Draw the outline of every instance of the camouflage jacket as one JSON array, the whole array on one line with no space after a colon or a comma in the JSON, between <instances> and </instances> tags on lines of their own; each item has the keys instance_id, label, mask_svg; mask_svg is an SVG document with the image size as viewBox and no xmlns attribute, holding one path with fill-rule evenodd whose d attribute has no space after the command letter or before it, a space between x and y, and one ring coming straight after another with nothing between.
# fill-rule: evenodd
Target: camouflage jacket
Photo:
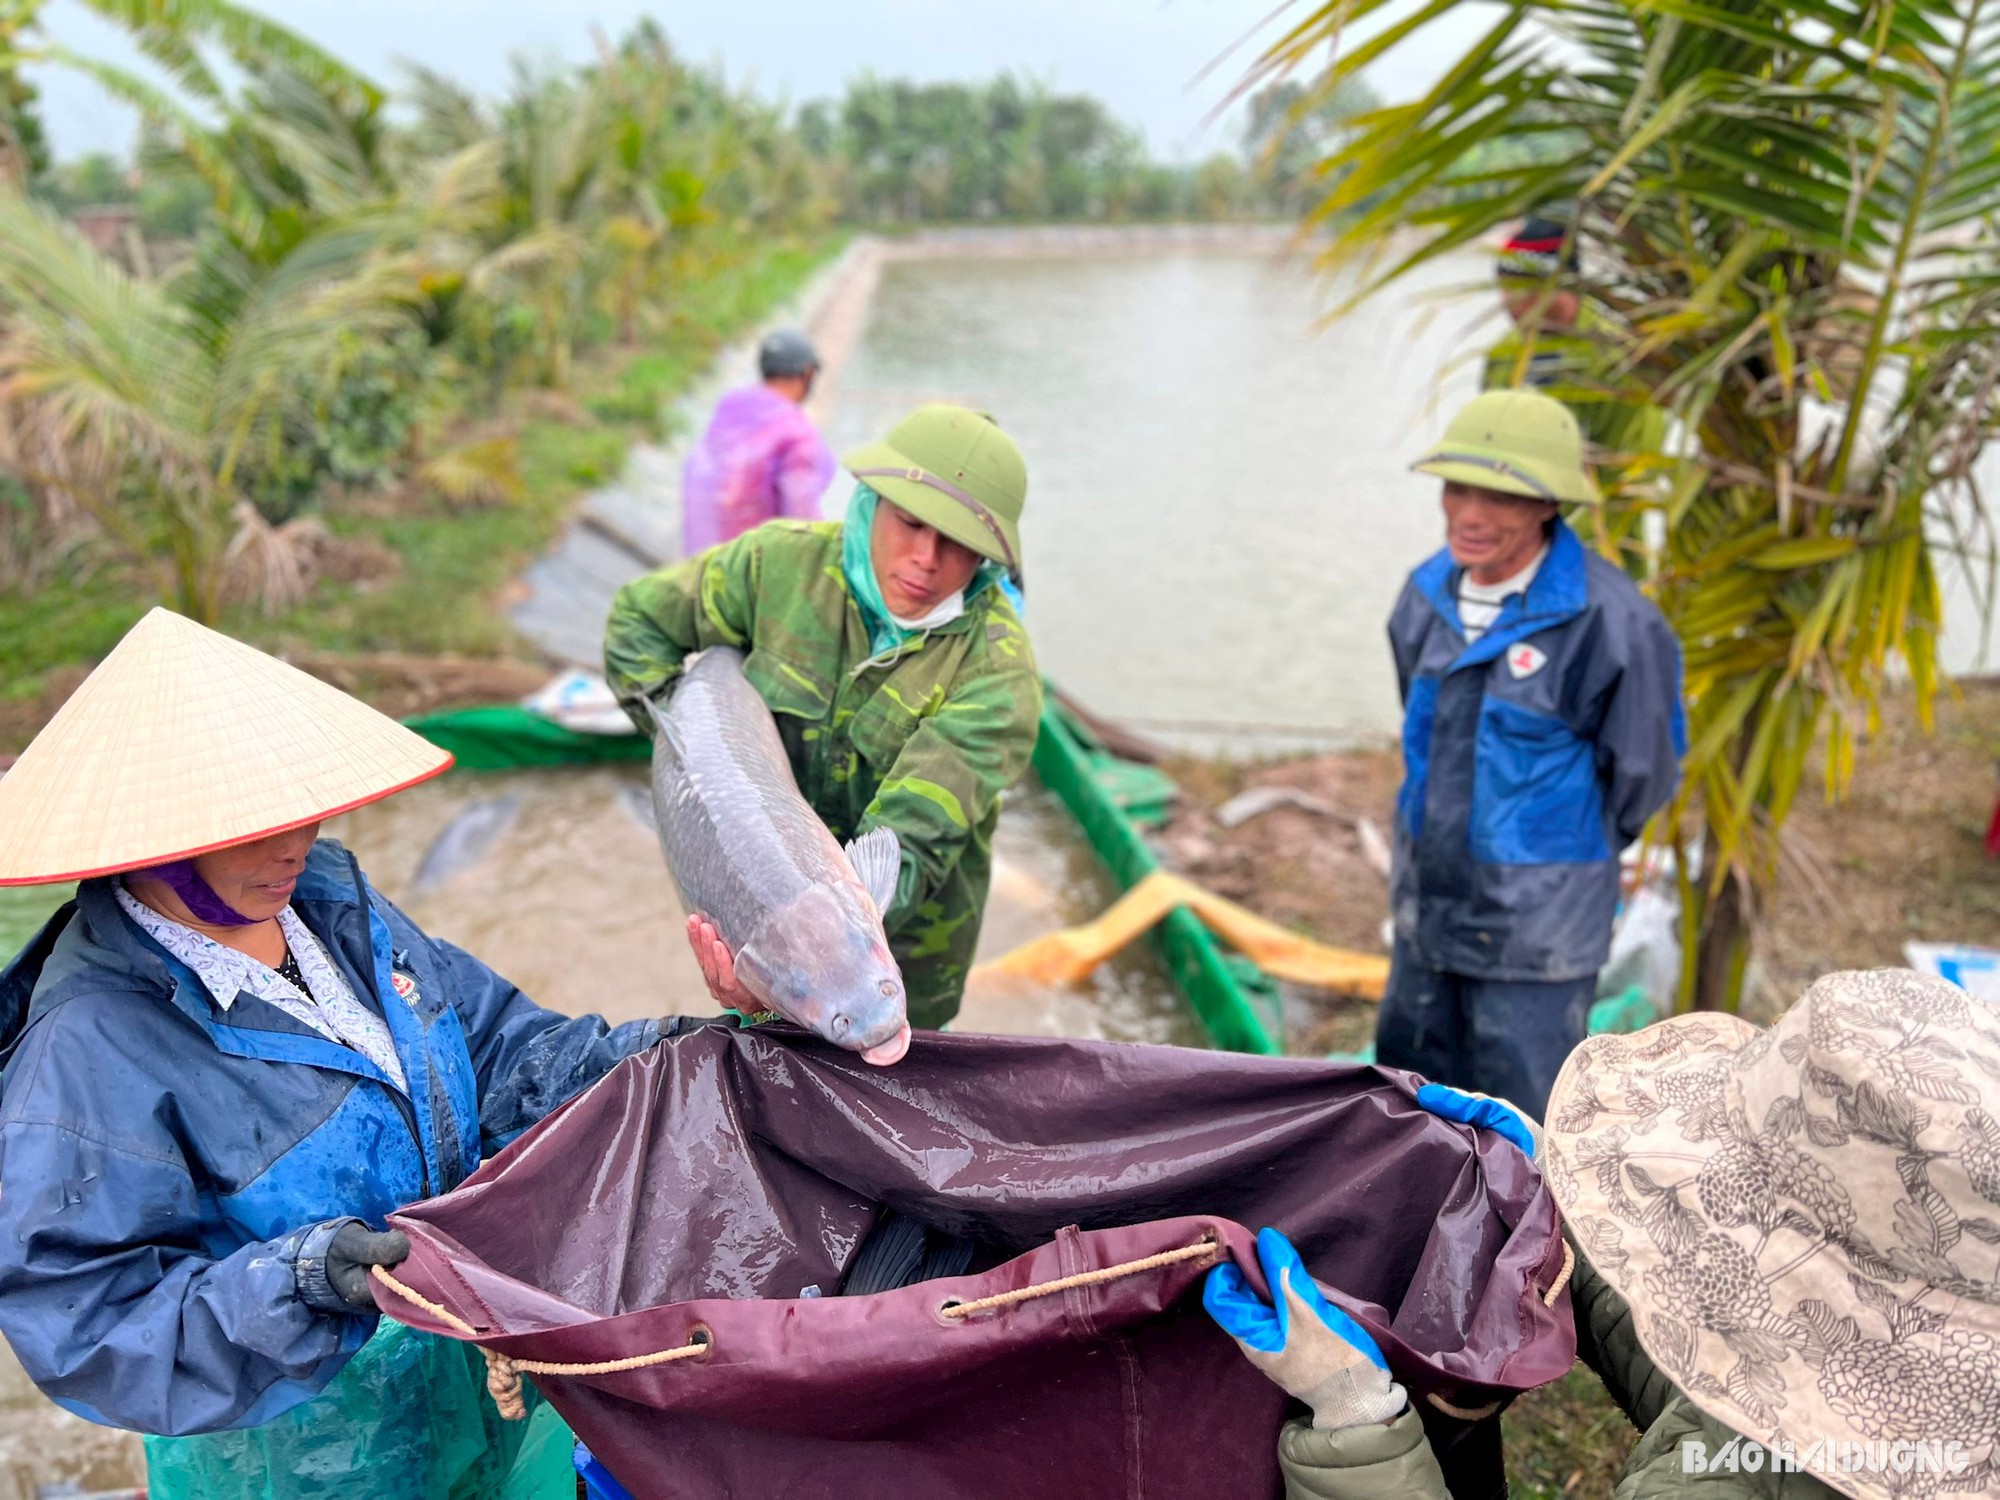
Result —
<instances>
[{"instance_id":1,"label":"camouflage jacket","mask_svg":"<svg viewBox=\"0 0 2000 1500\"><path fill-rule=\"evenodd\" d=\"M907 986L912 1024L935 1028L955 1015L977 940L991 872L991 846L1002 791L1024 774L1038 733L1042 689L1028 640L1016 612L995 589L978 596L961 617L871 660L867 631L842 573L840 525L780 521L627 584L617 595L606 630L606 670L613 689L627 700L651 694L678 675L684 656L716 643L737 646L746 652L746 673L774 713L802 794L841 841L888 825L903 843L902 876L885 924Z\"/></svg>"}]
</instances>

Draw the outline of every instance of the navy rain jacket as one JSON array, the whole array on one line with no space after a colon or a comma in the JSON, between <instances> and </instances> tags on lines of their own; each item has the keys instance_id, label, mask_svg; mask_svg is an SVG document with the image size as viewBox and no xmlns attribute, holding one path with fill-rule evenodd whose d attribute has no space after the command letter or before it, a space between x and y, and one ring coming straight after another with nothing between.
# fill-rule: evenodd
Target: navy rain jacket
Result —
<instances>
[{"instance_id":1,"label":"navy rain jacket","mask_svg":"<svg viewBox=\"0 0 2000 1500\"><path fill-rule=\"evenodd\" d=\"M66 1408L93 1421L169 1436L258 1425L319 1393L374 1330L376 1317L316 1311L298 1296L301 1285L324 1276L323 1253L339 1221L357 1217L380 1229L388 1212L459 1184L487 1154L661 1034L652 1020L619 1026L545 1011L467 953L427 935L367 884L341 845L323 839L310 853L291 903L363 999L384 1013L410 1086L404 1095L367 1059L245 992L224 1013L192 972L172 959L120 909L110 879L90 880L0 977L0 1034L12 1039L0 1095L0 1327L35 1383Z\"/></svg>"},{"instance_id":2,"label":"navy rain jacket","mask_svg":"<svg viewBox=\"0 0 2000 1500\"><path fill-rule=\"evenodd\" d=\"M1468 646L1456 608L1460 571L1444 549L1413 572L1390 619L1389 633L1405 707L1403 742L1406 776L1398 802L1391 895L1396 935L1425 967L1482 979L1555 982L1592 975L1605 963L1619 892L1618 854L1673 796L1686 743L1678 643L1658 610L1619 569L1594 554L1559 520L1544 562L1523 594L1508 598L1492 628Z\"/></svg>"}]
</instances>

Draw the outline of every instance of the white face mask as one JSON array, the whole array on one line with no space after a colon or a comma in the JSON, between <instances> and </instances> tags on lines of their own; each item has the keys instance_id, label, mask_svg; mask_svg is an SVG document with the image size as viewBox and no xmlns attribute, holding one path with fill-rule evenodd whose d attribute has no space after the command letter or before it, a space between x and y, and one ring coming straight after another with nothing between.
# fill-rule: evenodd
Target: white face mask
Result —
<instances>
[{"instance_id":1,"label":"white face mask","mask_svg":"<svg viewBox=\"0 0 2000 1500\"><path fill-rule=\"evenodd\" d=\"M961 590L949 596L926 615L917 619L906 619L891 613L890 618L902 630L916 632L937 628L958 618L964 611L964 591Z\"/></svg>"}]
</instances>

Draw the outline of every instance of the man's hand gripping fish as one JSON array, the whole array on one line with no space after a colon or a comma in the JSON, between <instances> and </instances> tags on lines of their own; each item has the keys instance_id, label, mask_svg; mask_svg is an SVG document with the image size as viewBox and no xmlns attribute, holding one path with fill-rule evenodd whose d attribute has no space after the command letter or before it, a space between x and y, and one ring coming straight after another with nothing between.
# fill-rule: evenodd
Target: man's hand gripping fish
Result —
<instances>
[{"instance_id":1,"label":"man's hand gripping fish","mask_svg":"<svg viewBox=\"0 0 2000 1500\"><path fill-rule=\"evenodd\" d=\"M902 1057L910 1038L903 981L884 934L883 917L897 886L901 850L893 829L877 828L843 848L800 794L771 712L743 673L743 656L731 647L714 647L691 657L664 710L650 703L654 732L652 784L655 820L670 871L687 910L711 922L732 955L737 981L768 1008L876 1064L891 1064Z\"/></svg>"}]
</instances>

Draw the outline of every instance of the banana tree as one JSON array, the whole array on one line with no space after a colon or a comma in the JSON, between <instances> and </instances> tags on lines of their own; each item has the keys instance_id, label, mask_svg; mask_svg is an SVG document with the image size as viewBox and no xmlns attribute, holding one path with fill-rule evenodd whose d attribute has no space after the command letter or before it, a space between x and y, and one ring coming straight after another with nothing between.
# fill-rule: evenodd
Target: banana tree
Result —
<instances>
[{"instance_id":1,"label":"banana tree","mask_svg":"<svg viewBox=\"0 0 2000 1500\"><path fill-rule=\"evenodd\" d=\"M1842 792L1897 662L1926 725L1939 687L1940 565L1979 558L1990 584L1993 550L1975 467L1995 424L2000 374L2000 236L1990 212L2000 181L2000 2L1969 0L1511 0L1422 97L1366 112L1319 169L1326 258L1365 296L1551 202L1568 207L1580 265L1545 288L1575 290L1598 315L1576 336L1558 396L1664 408L1672 418L1659 451L1599 454L1611 502L1590 534L1645 581L1683 641L1692 740L1681 793L1656 831L1683 854L1684 1005L1736 1007L1758 912L1782 874L1782 830L1815 753L1824 754L1827 795ZM1447 14L1448 1L1338 0L1304 16L1265 53L1249 84L1293 76L1327 99Z\"/></svg>"}]
</instances>

